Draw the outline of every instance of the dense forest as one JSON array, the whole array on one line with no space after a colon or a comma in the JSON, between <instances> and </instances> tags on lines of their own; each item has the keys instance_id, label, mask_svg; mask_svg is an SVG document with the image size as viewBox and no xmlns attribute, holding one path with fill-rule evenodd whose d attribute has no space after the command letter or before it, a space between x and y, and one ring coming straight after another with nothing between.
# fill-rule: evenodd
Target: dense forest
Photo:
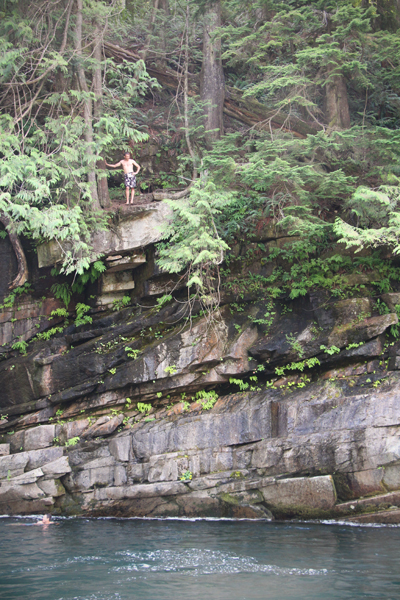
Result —
<instances>
[{"instance_id":1,"label":"dense forest","mask_svg":"<svg viewBox=\"0 0 400 600\"><path fill-rule=\"evenodd\" d=\"M151 0L48 0L44 1L2 0L0 16L0 154L0 219L18 257L19 271L11 289L21 290L28 280L22 238L34 244L55 238L61 245L65 256L59 273L65 277L85 274L94 258L89 241L93 231L109 227L117 197L123 197L118 180L105 169L105 161L119 160L128 150L139 163L141 145L150 140L157 148L157 156L167 157L170 170L141 174L142 192L151 191L155 200L166 200L174 209L174 220L166 226L163 242L158 247L158 263L165 271L186 276L190 298L199 298L209 310L218 305L221 274L238 296L250 288L263 290L270 298L303 296L313 287L323 287L338 295L360 291L354 283L344 283L342 274L356 269L378 272L376 284L383 293L400 277L395 258L400 251L400 37L400 2L396 0L286 0ZM267 277L246 272L246 280L233 277L235 261L247 259L231 252L236 241L248 241L249 252L263 252L256 234L270 226L294 238L289 250L278 248L262 261L278 260L278 265ZM371 249L352 262L336 244L355 250Z\"/></svg>"}]
</instances>

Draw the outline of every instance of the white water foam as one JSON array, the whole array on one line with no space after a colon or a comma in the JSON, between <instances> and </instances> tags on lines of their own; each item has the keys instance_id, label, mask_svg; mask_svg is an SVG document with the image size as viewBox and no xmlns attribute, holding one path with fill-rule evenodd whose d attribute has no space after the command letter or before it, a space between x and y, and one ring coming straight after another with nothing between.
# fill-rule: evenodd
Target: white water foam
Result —
<instances>
[{"instance_id":1,"label":"white water foam","mask_svg":"<svg viewBox=\"0 0 400 600\"><path fill-rule=\"evenodd\" d=\"M53 521L65 521L74 520L97 521L105 520L116 521L171 521L194 522L260 522L292 526L299 524L312 524L319 525L359 527L386 528L400 528L400 524L368 523L360 523L341 520L328 519L322 520L313 519L307 520L299 520L295 519L282 521L275 521L264 518L243 518L213 517L116 517L112 516L92 517L82 515L78 516L52 516ZM36 521L44 515L14 515L2 514L0 519L15 519Z\"/></svg>"},{"instance_id":2,"label":"white water foam","mask_svg":"<svg viewBox=\"0 0 400 600\"><path fill-rule=\"evenodd\" d=\"M271 565L261 564L254 558L211 550L193 548L179 551L169 550L160 550L145 552L122 551L117 554L128 559L130 564L113 567L112 572L137 572L141 573L152 572L165 572L189 575L196 577L200 575L249 573L267 573L277 575L314 576L327 575L328 569L309 569L287 568Z\"/></svg>"}]
</instances>

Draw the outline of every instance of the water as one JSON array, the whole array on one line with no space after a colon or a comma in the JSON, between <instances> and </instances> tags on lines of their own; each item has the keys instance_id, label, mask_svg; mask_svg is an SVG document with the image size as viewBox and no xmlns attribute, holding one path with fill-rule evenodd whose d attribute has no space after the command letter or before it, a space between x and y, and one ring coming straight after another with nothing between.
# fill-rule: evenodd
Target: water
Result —
<instances>
[{"instance_id":1,"label":"water","mask_svg":"<svg viewBox=\"0 0 400 600\"><path fill-rule=\"evenodd\" d=\"M400 600L400 527L357 527L301 523L286 523L207 521L104 520L66 519L46 528L33 525L30 519L2 518L0 524L0 598L6 600L227 600L320 600L372 598L383 600Z\"/></svg>"}]
</instances>

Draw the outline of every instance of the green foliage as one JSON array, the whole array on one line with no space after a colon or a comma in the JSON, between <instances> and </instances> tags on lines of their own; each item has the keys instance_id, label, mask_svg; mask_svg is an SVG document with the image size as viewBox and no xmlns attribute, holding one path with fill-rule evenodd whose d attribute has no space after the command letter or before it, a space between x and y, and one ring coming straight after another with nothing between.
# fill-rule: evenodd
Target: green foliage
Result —
<instances>
[{"instance_id":1,"label":"green foliage","mask_svg":"<svg viewBox=\"0 0 400 600\"><path fill-rule=\"evenodd\" d=\"M171 150L179 157L178 173L158 172L149 184L162 186L191 178L193 164L201 174L187 198L169 202L175 214L157 251L160 268L187 279L189 309L199 300L208 319L219 304L221 264L229 258L223 274L230 276L225 289L239 295L259 293L261 297L297 299L318 288L340 298L363 293L363 287L347 283L348 273L380 271L373 283L381 293L392 290L396 266L381 263L352 262L333 246L338 239L351 249L386 248L399 253L400 103L400 40L395 30L400 16L394 0L379 3L343 0L278 2L274 0L225 0L223 24L215 36L221 39L228 96L238 109L253 113L250 130L233 126L209 150L204 149L203 104L192 95L189 100L189 123L182 128L180 92L168 110L168 141L160 132L156 160ZM59 4L4 2L0 24L0 113L0 211L12 220L12 229L39 242L53 238L62 250L62 273L79 272L71 287L57 292L67 308L73 291L80 292L106 269L102 262L94 258L90 240L94 231L108 226L108 220L96 199L95 186L105 175L99 160L148 138L146 131L160 131L166 93L154 100L152 109L141 110L147 93L161 87L147 75L144 61L119 61L94 55L94 31L99 27L105 40L142 39L156 62L177 70L182 85L182 33L187 25L179 2L168 16L161 7L149 16L150 4L134 2L134 18L128 17L132 2L122 13L115 2L83 0L83 52L76 51L76 6L66 30L66 46L61 43L67 12ZM201 11L190 6L189 70L195 83L203 59L196 38L202 34ZM261 268L247 269L237 246L251 240L256 240L264 256ZM261 240L292 236L292 248L273 248ZM252 322L268 330L272 323L273 307ZM183 152L182 132L188 131L196 157ZM96 97L95 76L103 80L101 100ZM129 295L115 302L115 311L129 305ZM340 122L340 115L348 112L351 122ZM156 301L160 310L170 294ZM240 265L246 277L236 274L234 267ZM233 257L227 255L235 242Z\"/></svg>"},{"instance_id":2,"label":"green foliage","mask_svg":"<svg viewBox=\"0 0 400 600\"><path fill-rule=\"evenodd\" d=\"M69 439L65 442L65 447L68 448L72 447L76 445L77 445L80 440L80 437L76 436Z\"/></svg>"},{"instance_id":3,"label":"green foliage","mask_svg":"<svg viewBox=\"0 0 400 600\"><path fill-rule=\"evenodd\" d=\"M364 345L365 342L361 342L359 343L350 343L346 348L346 350L356 349L357 348L363 345Z\"/></svg>"},{"instance_id":4,"label":"green foliage","mask_svg":"<svg viewBox=\"0 0 400 600\"><path fill-rule=\"evenodd\" d=\"M392 248L394 254L399 254L400 248L399 230L400 226L400 187L384 185L377 190L362 187L358 188L347 204L356 221L356 226L337 218L335 222L334 231L339 236L339 241L345 244L347 248L353 248L356 252L365 247L377 248L383 246L388 246Z\"/></svg>"},{"instance_id":5,"label":"green foliage","mask_svg":"<svg viewBox=\"0 0 400 600\"><path fill-rule=\"evenodd\" d=\"M118 311L126 307L130 304L131 300L130 296L123 296L122 299L117 299L113 301L113 309L114 311Z\"/></svg>"},{"instance_id":6,"label":"green foliage","mask_svg":"<svg viewBox=\"0 0 400 600\"><path fill-rule=\"evenodd\" d=\"M172 273L179 273L184 272L187 279L187 287L200 301L203 306L211 310L217 303L215 297L215 291L217 287L217 272L228 246L218 233L216 219L230 202L234 196L232 192L219 189L215 184L205 179L198 182L193 186L190 194L187 198L179 200L165 200L174 210L174 220L165 228L163 236L168 240L158 245L158 265L165 271Z\"/></svg>"},{"instance_id":7,"label":"green foliage","mask_svg":"<svg viewBox=\"0 0 400 600\"><path fill-rule=\"evenodd\" d=\"M8 309L13 308L17 298L22 295L28 293L32 292L32 286L28 283L26 283L21 286L16 287L8 296L4 298L3 302L0 306L0 310Z\"/></svg>"},{"instance_id":8,"label":"green foliage","mask_svg":"<svg viewBox=\"0 0 400 600\"><path fill-rule=\"evenodd\" d=\"M320 361L315 357L313 357L300 362L294 362L289 364L282 367L275 367L275 373L279 376L283 376L286 370L290 370L299 371L303 372L306 367L310 369L316 366L320 365Z\"/></svg>"},{"instance_id":9,"label":"green foliage","mask_svg":"<svg viewBox=\"0 0 400 600\"><path fill-rule=\"evenodd\" d=\"M127 352L127 356L136 360L139 354L140 354L140 350L136 349L133 349L129 347L125 347L125 352Z\"/></svg>"},{"instance_id":10,"label":"green foliage","mask_svg":"<svg viewBox=\"0 0 400 600\"><path fill-rule=\"evenodd\" d=\"M240 379L234 378L230 378L229 381L230 385L231 384L237 385L242 392L247 390L250 386L249 382L246 382Z\"/></svg>"},{"instance_id":11,"label":"green foliage","mask_svg":"<svg viewBox=\"0 0 400 600\"><path fill-rule=\"evenodd\" d=\"M287 342L290 344L292 350L298 354L299 358L303 358L304 354L304 352L303 348L300 343L301 342L298 342L293 334L287 334L286 337Z\"/></svg>"},{"instance_id":12,"label":"green foliage","mask_svg":"<svg viewBox=\"0 0 400 600\"><path fill-rule=\"evenodd\" d=\"M164 306L169 303L172 299L172 295L168 294L166 294L159 298L157 298L157 309L159 310Z\"/></svg>"},{"instance_id":13,"label":"green foliage","mask_svg":"<svg viewBox=\"0 0 400 600\"><path fill-rule=\"evenodd\" d=\"M177 373L177 367L174 365L170 365L172 366L168 366L163 370L170 376L172 376Z\"/></svg>"},{"instance_id":14,"label":"green foliage","mask_svg":"<svg viewBox=\"0 0 400 600\"><path fill-rule=\"evenodd\" d=\"M76 306L76 311L75 326L78 327L81 325L87 324L91 324L93 321L92 317L86 314L91 308L90 306L86 305L83 303L78 303Z\"/></svg>"},{"instance_id":15,"label":"green foliage","mask_svg":"<svg viewBox=\"0 0 400 600\"><path fill-rule=\"evenodd\" d=\"M206 390L201 390L196 393L195 398L201 405L204 410L210 410L214 405L217 401L219 397L217 393L213 390L205 391Z\"/></svg>"},{"instance_id":16,"label":"green foliage","mask_svg":"<svg viewBox=\"0 0 400 600\"><path fill-rule=\"evenodd\" d=\"M140 413L144 414L148 414L150 411L152 407L152 405L139 402L137 404L137 409Z\"/></svg>"},{"instance_id":17,"label":"green foliage","mask_svg":"<svg viewBox=\"0 0 400 600\"><path fill-rule=\"evenodd\" d=\"M180 481L191 481L193 477L193 473L191 471L187 470L186 471L182 473L180 477Z\"/></svg>"},{"instance_id":18,"label":"green foliage","mask_svg":"<svg viewBox=\"0 0 400 600\"><path fill-rule=\"evenodd\" d=\"M0 153L2 157L0 168L0 212L9 217L17 234L27 235L38 241L56 239L63 253L62 272L82 272L89 267L92 256L90 233L106 225L92 180L100 179L106 175L97 165L103 154L126 148L131 141L140 142L148 139L148 134L132 125L137 122L137 109L149 89L160 87L148 76L143 60L131 63L96 57L93 53L97 28L101 31L102 40L109 35L118 37L127 32L127 20L122 18L119 3L83 0L82 53L76 50L77 39L75 9L71 19L67 9L61 4L34 2L4 2L0 28L0 53L1 57L0 96L2 107L0 122ZM99 73L102 90L100 103L93 85Z\"/></svg>"},{"instance_id":19,"label":"green foliage","mask_svg":"<svg viewBox=\"0 0 400 600\"><path fill-rule=\"evenodd\" d=\"M62 308L58 308L54 310L52 310L50 316L51 318L62 317L67 318L68 316L68 312L66 309Z\"/></svg>"},{"instance_id":20,"label":"green foliage","mask_svg":"<svg viewBox=\"0 0 400 600\"><path fill-rule=\"evenodd\" d=\"M64 302L66 309L68 309L69 303L72 296L72 292L70 287L68 283L56 283L51 286L51 291L55 298L62 300Z\"/></svg>"},{"instance_id":21,"label":"green foliage","mask_svg":"<svg viewBox=\"0 0 400 600\"><path fill-rule=\"evenodd\" d=\"M265 333L267 333L270 328L273 324L276 313L274 309L274 303L272 299L267 302L266 307L267 310L262 318L255 318L249 314L249 320L256 325L265 326Z\"/></svg>"},{"instance_id":22,"label":"green foliage","mask_svg":"<svg viewBox=\"0 0 400 600\"><path fill-rule=\"evenodd\" d=\"M329 347L329 348L324 345L321 345L320 348L322 350L327 354L331 356L335 354L341 353L340 352L340 348L337 347L333 345L334 346Z\"/></svg>"},{"instance_id":23,"label":"green foliage","mask_svg":"<svg viewBox=\"0 0 400 600\"><path fill-rule=\"evenodd\" d=\"M391 335L396 339L398 339L400 335L400 327L399 323L395 325L393 325L391 326L390 331ZM400 322L400 305L395 305L395 311Z\"/></svg>"},{"instance_id":24,"label":"green foliage","mask_svg":"<svg viewBox=\"0 0 400 600\"><path fill-rule=\"evenodd\" d=\"M388 307L385 302L384 302L379 299L377 299L376 302L376 307L380 315L389 314L390 312L389 308Z\"/></svg>"},{"instance_id":25,"label":"green foliage","mask_svg":"<svg viewBox=\"0 0 400 600\"><path fill-rule=\"evenodd\" d=\"M101 275L106 269L105 264L100 260L96 260L84 272L80 273L76 276L75 280L71 287L73 292L82 293L85 287L89 283L94 283Z\"/></svg>"},{"instance_id":26,"label":"green foliage","mask_svg":"<svg viewBox=\"0 0 400 600\"><path fill-rule=\"evenodd\" d=\"M59 327L54 327L44 332L38 333L35 337L35 339L48 341L50 339L55 335L58 333L62 333L65 327L61 326L57 326Z\"/></svg>"},{"instance_id":27,"label":"green foliage","mask_svg":"<svg viewBox=\"0 0 400 600\"><path fill-rule=\"evenodd\" d=\"M11 346L12 349L14 350L18 350L23 356L27 355L27 353L28 343L25 341L21 339L20 339Z\"/></svg>"}]
</instances>

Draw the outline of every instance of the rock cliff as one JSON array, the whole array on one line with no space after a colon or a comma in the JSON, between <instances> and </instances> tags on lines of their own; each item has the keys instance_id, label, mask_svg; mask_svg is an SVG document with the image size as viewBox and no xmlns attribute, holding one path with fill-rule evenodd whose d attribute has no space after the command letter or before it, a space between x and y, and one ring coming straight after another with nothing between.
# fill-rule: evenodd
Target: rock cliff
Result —
<instances>
[{"instance_id":1,"label":"rock cliff","mask_svg":"<svg viewBox=\"0 0 400 600\"><path fill-rule=\"evenodd\" d=\"M154 243L160 238L159 224L167 217L163 203L127 211L112 233L94 240L104 254L107 269L95 288L90 289L92 323L64 325L47 339L36 335L63 321L51 312L61 307L60 301L43 292L42 278L50 289L49 267L60 258L52 245L43 246L31 260L35 290L2 311L0 326L3 353L0 365L0 514L40 513L131 516L205 516L251 518L332 518L393 523L400 522L400 344L386 334L399 321L394 307L400 303L400 293L386 294L383 299L390 310L380 315L371 296L336 299L318 290L302 298L278 305L266 320L267 300L249 295L239 306L233 293L224 293L220 317L211 328L203 315L195 311L191 324L184 320L186 307L177 296L164 305L155 299L179 285L154 265ZM6 240L0 240L6 264L0 287L4 296L14 265ZM129 290L134 305L123 309L121 299ZM282 241L268 234L267 242L275 246ZM21 355L15 342L25 341Z\"/></svg>"}]
</instances>

